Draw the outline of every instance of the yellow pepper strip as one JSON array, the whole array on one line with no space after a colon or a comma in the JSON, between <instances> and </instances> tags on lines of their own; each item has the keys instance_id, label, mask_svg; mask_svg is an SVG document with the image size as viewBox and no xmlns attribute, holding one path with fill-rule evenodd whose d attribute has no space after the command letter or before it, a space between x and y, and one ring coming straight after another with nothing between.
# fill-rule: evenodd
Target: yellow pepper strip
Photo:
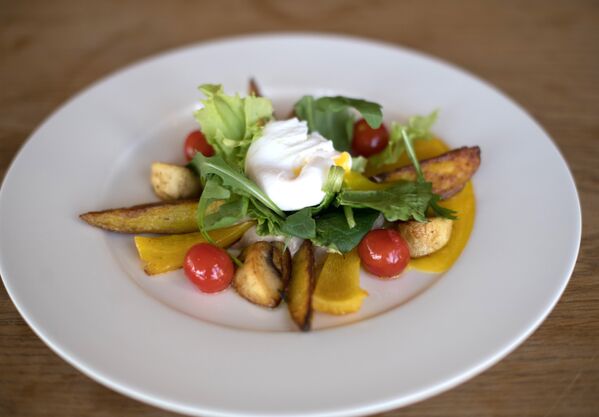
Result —
<instances>
[{"instance_id":1,"label":"yellow pepper strip","mask_svg":"<svg viewBox=\"0 0 599 417\"><path fill-rule=\"evenodd\" d=\"M182 267L186 253L193 245L207 242L200 231L192 233L162 236L153 237L139 236L134 236L135 244L139 255L144 264L144 271L149 275L154 275L177 269ZM219 247L228 247L238 240L254 223L250 221L229 227L215 230L208 232L210 236Z\"/></svg>"},{"instance_id":2,"label":"yellow pepper strip","mask_svg":"<svg viewBox=\"0 0 599 417\"><path fill-rule=\"evenodd\" d=\"M358 311L361 308L363 300L368 294L366 291L360 288L360 259L356 249L344 255L333 253L328 254L320 274L317 280L315 289L312 297L313 309L320 312L338 315L346 314Z\"/></svg>"}]
</instances>

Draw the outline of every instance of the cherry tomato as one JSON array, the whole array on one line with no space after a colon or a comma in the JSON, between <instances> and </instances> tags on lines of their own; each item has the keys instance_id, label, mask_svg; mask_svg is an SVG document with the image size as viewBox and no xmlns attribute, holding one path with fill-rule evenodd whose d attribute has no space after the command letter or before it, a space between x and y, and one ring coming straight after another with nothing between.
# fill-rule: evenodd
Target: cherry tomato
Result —
<instances>
[{"instance_id":1,"label":"cherry tomato","mask_svg":"<svg viewBox=\"0 0 599 417\"><path fill-rule=\"evenodd\" d=\"M183 268L185 273L189 280L195 284L202 292L211 293L221 291L229 286L233 278L234 270L234 266L229 256L226 251L216 246L206 243L200 243L191 247L185 256Z\"/></svg>"},{"instance_id":2,"label":"cherry tomato","mask_svg":"<svg viewBox=\"0 0 599 417\"><path fill-rule=\"evenodd\" d=\"M199 151L206 157L213 156L215 152L211 145L207 141L205 137L201 131L196 130L189 133L185 140L184 147L184 152L186 157L188 161L191 161L196 153Z\"/></svg>"},{"instance_id":3,"label":"cherry tomato","mask_svg":"<svg viewBox=\"0 0 599 417\"><path fill-rule=\"evenodd\" d=\"M409 249L407 244L398 232L390 229L376 229L371 231L363 238L358 247L358 252L364 267L370 273L379 277L393 277L400 274L406 267L410 259Z\"/></svg>"},{"instance_id":4,"label":"cherry tomato","mask_svg":"<svg viewBox=\"0 0 599 417\"><path fill-rule=\"evenodd\" d=\"M369 126L365 119L360 119L355 123L352 144L352 150L355 155L369 157L382 151L387 145L389 141L389 134L387 129L383 123L376 130Z\"/></svg>"}]
</instances>

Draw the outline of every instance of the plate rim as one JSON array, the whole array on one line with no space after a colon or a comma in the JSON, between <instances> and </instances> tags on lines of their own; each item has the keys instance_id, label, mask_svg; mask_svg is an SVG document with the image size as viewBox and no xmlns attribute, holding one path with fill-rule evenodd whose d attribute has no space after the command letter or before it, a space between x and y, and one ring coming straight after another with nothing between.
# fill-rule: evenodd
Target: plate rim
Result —
<instances>
[{"instance_id":1,"label":"plate rim","mask_svg":"<svg viewBox=\"0 0 599 417\"><path fill-rule=\"evenodd\" d=\"M485 361L469 369L452 379L438 384L430 389L382 403L378 401L360 408L343 409L341 405L336 412L313 413L313 415L339 416L348 415L361 415L367 413L380 412L414 403L448 390L486 370L507 356L526 340L546 319L560 299L572 276L580 250L582 230L582 216L579 192L571 169L557 144L535 118L515 100L485 80L467 70L441 58L402 45L376 39L343 34L320 32L285 31L256 33L211 38L198 42L193 42L146 56L114 71L109 72L78 91L53 110L32 132L23 143L8 166L0 187L0 202L2 198L2 191L14 173L14 166L27 148L33 143L32 139L51 122L55 115L61 112L73 102L101 84L119 75L136 69L158 59L163 59L180 52L200 47L222 43L234 43L240 41L266 40L284 37L300 41L307 38L361 43L368 46L380 46L405 52L445 66L479 82L500 96L525 115L542 132L558 155L569 177L569 183L574 193L577 215L575 225L577 238L574 250L567 266L568 274L553 298L547 303L545 309L536 319L526 332L513 339ZM69 352L49 336L45 332L27 312L27 308L14 294L9 279L5 276L2 256L0 256L0 275L7 292L13 304L23 319L38 337L55 353L69 364L95 381L117 392L162 409L194 415L199 413L219 416L240 415L222 410L200 409L170 402L164 399L148 395L133 388L127 387L78 361L73 353ZM285 415L296 415L292 413Z\"/></svg>"}]
</instances>

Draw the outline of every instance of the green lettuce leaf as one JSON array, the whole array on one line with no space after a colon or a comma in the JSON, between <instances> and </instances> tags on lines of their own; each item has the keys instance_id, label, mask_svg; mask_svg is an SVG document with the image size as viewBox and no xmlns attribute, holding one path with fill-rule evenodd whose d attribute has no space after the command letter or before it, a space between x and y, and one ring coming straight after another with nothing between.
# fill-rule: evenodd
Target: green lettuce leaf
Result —
<instances>
[{"instance_id":1,"label":"green lettuce leaf","mask_svg":"<svg viewBox=\"0 0 599 417\"><path fill-rule=\"evenodd\" d=\"M424 222L426 219L426 213L430 202L433 197L432 188L432 184L428 182L417 182L399 181L391 186L381 190L358 191L354 190L342 190L338 195L336 201L338 205L347 206L354 208L370 208L381 212L387 221L407 221L413 219Z\"/></svg>"},{"instance_id":2,"label":"green lettuce leaf","mask_svg":"<svg viewBox=\"0 0 599 417\"><path fill-rule=\"evenodd\" d=\"M281 232L288 236L293 236L305 239L313 239L316 235L316 223L312 216L312 212L311 208L307 207L292 214L287 217L281 227Z\"/></svg>"},{"instance_id":3,"label":"green lettuce leaf","mask_svg":"<svg viewBox=\"0 0 599 417\"><path fill-rule=\"evenodd\" d=\"M364 236L372 227L379 215L378 211L367 209L359 209L353 210L353 219L355 223L354 227L349 226L344 210L338 209L324 213L315 219L316 223L316 236L312 239L313 243L319 246L325 247L332 251L340 253L345 253L356 247Z\"/></svg>"},{"instance_id":4,"label":"green lettuce leaf","mask_svg":"<svg viewBox=\"0 0 599 417\"><path fill-rule=\"evenodd\" d=\"M205 106L198 110L194 114L208 143L215 149L216 154L220 155L227 163L238 168L243 168L246 152L252 141L260 135L263 125L272 118L273 109L270 100L262 97L249 96L242 98L238 95L230 96L225 94L221 85L205 84L198 88L206 97L202 102Z\"/></svg>"},{"instance_id":5,"label":"green lettuce leaf","mask_svg":"<svg viewBox=\"0 0 599 417\"><path fill-rule=\"evenodd\" d=\"M404 139L404 135L408 137L410 141L433 138L430 130L437 118L438 112L435 111L426 116L414 116L409 119L407 124L401 124L394 121L391 125L389 137L389 142L387 146L383 151L368 158L368 167L376 169L397 162L406 149Z\"/></svg>"},{"instance_id":6,"label":"green lettuce leaf","mask_svg":"<svg viewBox=\"0 0 599 417\"><path fill-rule=\"evenodd\" d=\"M311 96L304 96L295 104L294 109L295 114L298 118L307 122L310 132L316 131L326 138L332 141L335 149L341 152L346 151L350 151L353 133L354 117L349 108L355 108L365 119L371 127L379 127L382 121L382 112L379 104L363 100L338 96L332 97L324 97L316 99Z\"/></svg>"},{"instance_id":7,"label":"green lettuce leaf","mask_svg":"<svg viewBox=\"0 0 599 417\"><path fill-rule=\"evenodd\" d=\"M284 212L252 181L242 173L232 167L219 155L215 155L211 157L206 157L200 153L196 153L189 165L200 177L203 183L206 183L207 178L211 176L217 176L221 181L221 185L239 195L246 196L258 201L265 206L281 217L285 217ZM200 201L204 195L203 192Z\"/></svg>"}]
</instances>

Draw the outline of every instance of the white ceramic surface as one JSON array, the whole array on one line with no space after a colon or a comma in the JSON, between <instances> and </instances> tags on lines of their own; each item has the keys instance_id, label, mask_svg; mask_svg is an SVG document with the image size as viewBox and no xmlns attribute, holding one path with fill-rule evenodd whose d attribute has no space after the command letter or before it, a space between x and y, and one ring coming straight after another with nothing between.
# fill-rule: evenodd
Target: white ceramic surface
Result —
<instances>
[{"instance_id":1,"label":"white ceramic surface","mask_svg":"<svg viewBox=\"0 0 599 417\"><path fill-rule=\"evenodd\" d=\"M298 415L345 416L372 413L412 403L454 386L492 365L521 343L546 317L566 286L578 253L581 224L577 193L568 167L546 133L518 106L489 85L446 63L399 47L352 38L301 34L273 34L218 41L187 47L143 61L98 82L61 107L33 134L13 163L0 190L0 272L10 296L29 325L57 353L92 378L124 394L166 409L197 415L291 416ZM191 114L200 97L195 87L204 82L223 83L228 91L245 91L248 76L255 76L282 115L303 94L341 94L366 98L382 103L387 120L441 109L434 131L452 146L480 145L483 162L474 180L478 212L472 238L458 262L443 276L410 272L396 282L385 283L363 276L362 284L371 294L360 314L339 318L316 316L315 331L305 334L294 331L283 307L274 313L248 304L230 290L217 295L200 295L178 271L153 279L143 275L130 237L106 233L83 224L76 215L85 211L136 204L154 199L148 181L148 164L154 160L181 162L181 140L195 125Z\"/></svg>"}]
</instances>

